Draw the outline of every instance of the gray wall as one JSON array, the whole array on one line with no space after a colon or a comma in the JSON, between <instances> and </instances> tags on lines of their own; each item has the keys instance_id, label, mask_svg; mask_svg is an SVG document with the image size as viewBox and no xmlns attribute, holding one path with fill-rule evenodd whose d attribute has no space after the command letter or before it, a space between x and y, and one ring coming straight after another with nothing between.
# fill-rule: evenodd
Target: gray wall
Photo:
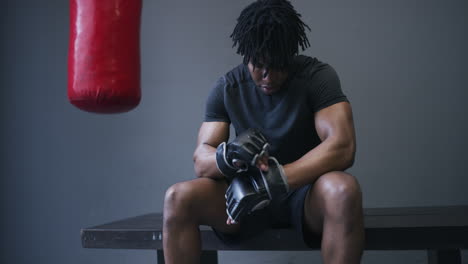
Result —
<instances>
[{"instance_id":1,"label":"gray wall","mask_svg":"<svg viewBox=\"0 0 468 264\"><path fill-rule=\"evenodd\" d=\"M96 115L77 110L68 103L66 95L68 28L68 0L8 0L2 2L0 42L1 150L1 263L149 263L156 260L156 252L149 251L81 249L79 228L162 209L164 192L171 184L194 177L191 158L208 91L220 75L240 62L240 57L234 54L229 37L239 12L250 0L232 1L204 0L144 1L142 25L142 102L138 108L128 113L117 115ZM364 192L364 206L369 207L443 205L468 204L466 171L467 167L468 129L466 116L468 43L468 2L463 0L364 1L328 0L316 1L294 0L294 4L313 31L309 34L312 45L305 53L330 63L338 71L345 91L353 105L358 141L357 161L351 172L359 178ZM222 252L219 257L225 263L309 263L307 259L321 260L318 252L289 253L279 252ZM424 263L426 256L424 251L392 252L366 251L363 263Z\"/></svg>"}]
</instances>

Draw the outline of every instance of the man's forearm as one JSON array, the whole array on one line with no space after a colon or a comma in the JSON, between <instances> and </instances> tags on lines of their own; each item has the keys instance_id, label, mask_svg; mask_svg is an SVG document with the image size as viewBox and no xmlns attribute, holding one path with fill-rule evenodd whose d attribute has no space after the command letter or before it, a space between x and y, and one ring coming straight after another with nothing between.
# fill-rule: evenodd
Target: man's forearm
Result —
<instances>
[{"instance_id":1,"label":"man's forearm","mask_svg":"<svg viewBox=\"0 0 468 264\"><path fill-rule=\"evenodd\" d=\"M355 149L353 145L349 144L340 144L330 141L331 142L324 141L315 148L308 152L302 157L296 161L283 166L288 183L291 189L295 189L314 182L322 175L331 171L343 171L352 166L354 161L354 155Z\"/></svg>"},{"instance_id":2,"label":"man's forearm","mask_svg":"<svg viewBox=\"0 0 468 264\"><path fill-rule=\"evenodd\" d=\"M216 163L216 148L213 147L207 144L202 144L198 146L194 154L194 167L197 177L205 177L215 179L223 179L226 177L218 170Z\"/></svg>"}]
</instances>

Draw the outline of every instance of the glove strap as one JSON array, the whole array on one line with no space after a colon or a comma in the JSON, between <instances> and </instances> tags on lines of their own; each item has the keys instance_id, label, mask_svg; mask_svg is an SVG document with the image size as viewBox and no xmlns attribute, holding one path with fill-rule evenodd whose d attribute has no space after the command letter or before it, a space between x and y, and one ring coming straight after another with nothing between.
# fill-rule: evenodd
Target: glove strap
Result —
<instances>
[{"instance_id":1,"label":"glove strap","mask_svg":"<svg viewBox=\"0 0 468 264\"><path fill-rule=\"evenodd\" d=\"M268 155L268 150L270 146L269 143L265 143L262 148L262 152L261 150L260 154L255 154L255 155L252 160L250 165L253 167L255 167L257 162L259 158L263 157L264 155Z\"/></svg>"},{"instance_id":2,"label":"glove strap","mask_svg":"<svg viewBox=\"0 0 468 264\"><path fill-rule=\"evenodd\" d=\"M230 164L227 159L226 150L226 142L222 142L217 148L216 155L216 164L219 171L230 181L235 176L238 171L238 169L230 165Z\"/></svg>"},{"instance_id":3,"label":"glove strap","mask_svg":"<svg viewBox=\"0 0 468 264\"><path fill-rule=\"evenodd\" d=\"M274 199L274 198L286 193L289 191L289 187L285 173L282 165L273 157L269 157L268 162L269 168L267 172L261 171L262 178L265 184L270 199Z\"/></svg>"}]
</instances>

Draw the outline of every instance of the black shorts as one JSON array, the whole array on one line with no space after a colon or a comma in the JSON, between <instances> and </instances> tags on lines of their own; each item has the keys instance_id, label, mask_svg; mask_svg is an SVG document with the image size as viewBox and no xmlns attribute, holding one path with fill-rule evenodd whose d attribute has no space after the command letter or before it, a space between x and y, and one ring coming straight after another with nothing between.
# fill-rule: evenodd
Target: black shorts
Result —
<instances>
[{"instance_id":1,"label":"black shorts","mask_svg":"<svg viewBox=\"0 0 468 264\"><path fill-rule=\"evenodd\" d=\"M298 236L302 237L306 245L310 245L309 241L314 238L316 239L318 235L309 233L304 230L304 203L307 194L312 185L309 184L290 192L285 196L271 202L270 205L263 209L255 211L246 216L242 220L240 230L238 233L232 234L223 233L214 229L213 229L217 236L224 242L230 244L237 244L270 228L292 228L297 232Z\"/></svg>"}]
</instances>

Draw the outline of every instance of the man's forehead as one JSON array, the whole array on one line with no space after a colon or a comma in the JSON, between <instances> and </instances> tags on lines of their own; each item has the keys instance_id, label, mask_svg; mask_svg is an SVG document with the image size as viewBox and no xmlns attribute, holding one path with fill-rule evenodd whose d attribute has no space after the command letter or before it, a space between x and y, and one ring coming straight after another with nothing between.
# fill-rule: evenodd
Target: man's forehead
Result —
<instances>
[{"instance_id":1,"label":"man's forehead","mask_svg":"<svg viewBox=\"0 0 468 264\"><path fill-rule=\"evenodd\" d=\"M257 62L257 63L268 64L272 62L272 56L270 55L261 54L263 55L258 55L253 57L253 60Z\"/></svg>"},{"instance_id":2,"label":"man's forehead","mask_svg":"<svg viewBox=\"0 0 468 264\"><path fill-rule=\"evenodd\" d=\"M267 57L261 56L263 57L251 57L249 61L254 67L263 67L275 69L286 69L290 66L289 64L293 61L293 57L292 57L287 61L282 62L276 61L276 62L271 59Z\"/></svg>"}]
</instances>

